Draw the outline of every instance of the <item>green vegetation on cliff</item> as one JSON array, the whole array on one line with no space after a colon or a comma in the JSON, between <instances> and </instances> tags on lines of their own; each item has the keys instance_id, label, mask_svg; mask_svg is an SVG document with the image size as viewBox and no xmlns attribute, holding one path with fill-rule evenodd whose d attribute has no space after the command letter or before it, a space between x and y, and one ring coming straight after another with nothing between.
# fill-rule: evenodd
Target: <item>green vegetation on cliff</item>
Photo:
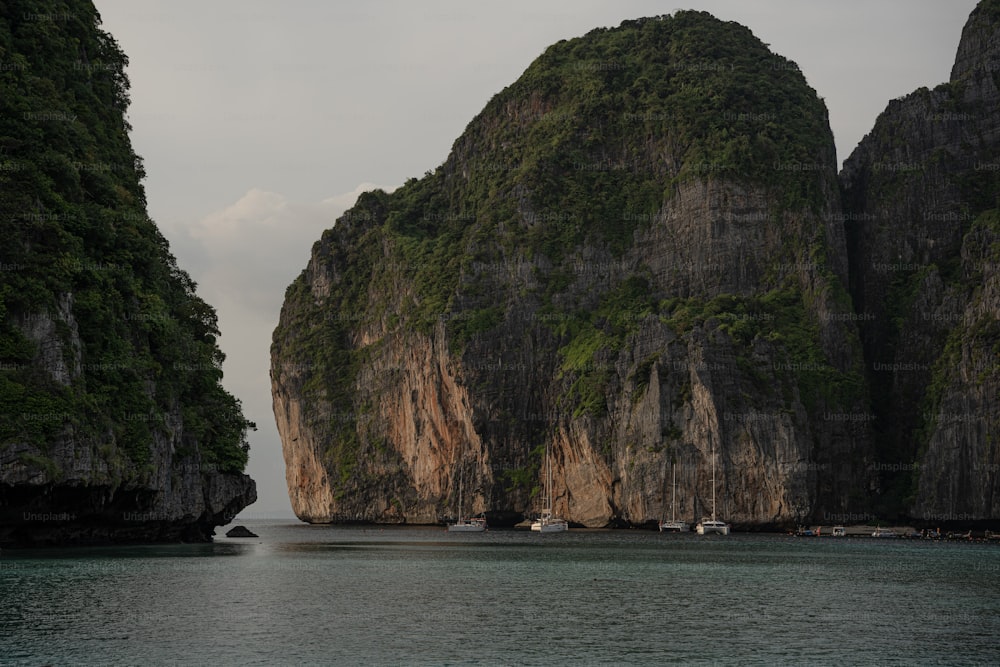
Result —
<instances>
[{"instance_id":1,"label":"green vegetation on cliff","mask_svg":"<svg viewBox=\"0 0 1000 667\"><path fill-rule=\"evenodd\" d=\"M494 97L458 140L445 164L389 194L369 192L339 223L338 243L350 244L350 257L337 249L333 262L353 267L336 290L343 295L342 309L360 321L362 312L378 313L387 303L365 301L392 292L381 280L392 277L379 267L388 267L405 277L413 292L394 322L427 330L454 308L458 292L476 298L478 262L495 264L497 242L508 256L543 257L558 264L570 250L588 242L608 247L617 255L632 245L635 230L649 225L679 184L691 180L728 180L771 187L784 210L820 210L824 201L819 174L832 177L836 170L826 108L793 63L770 52L747 28L697 12L679 12L676 16L627 21L616 29L596 29L583 37L554 44L513 84ZM459 318L451 328L464 339L499 323L499 312L490 307L475 316ZM557 271L545 281L548 294L559 290Z\"/></svg>"},{"instance_id":2,"label":"green vegetation on cliff","mask_svg":"<svg viewBox=\"0 0 1000 667\"><path fill-rule=\"evenodd\" d=\"M113 443L136 465L148 462L154 432L177 429L172 417L179 411L183 421L183 449L179 457L200 451L201 461L224 471L242 471L247 459L246 430L254 426L243 417L239 401L223 389L217 322L213 309L195 294L195 283L177 265L163 237L145 213L142 161L133 153L124 116L128 102L127 59L111 36L100 30L100 18L89 0L64 1L56 14L51 2L20 0L0 5L0 204L0 226L4 237L0 260L0 447L24 442L44 451L59 435L90 444ZM56 353L39 348L55 345Z\"/></svg>"}]
</instances>

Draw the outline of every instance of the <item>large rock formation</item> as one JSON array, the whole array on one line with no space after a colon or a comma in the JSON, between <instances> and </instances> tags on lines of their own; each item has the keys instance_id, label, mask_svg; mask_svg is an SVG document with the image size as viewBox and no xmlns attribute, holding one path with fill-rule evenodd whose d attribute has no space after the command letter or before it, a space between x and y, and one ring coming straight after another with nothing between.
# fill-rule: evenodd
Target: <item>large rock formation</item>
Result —
<instances>
[{"instance_id":1,"label":"large rock formation","mask_svg":"<svg viewBox=\"0 0 1000 667\"><path fill-rule=\"evenodd\" d=\"M76 0L67 3L12 1L0 6L0 221L4 239L0 254L0 546L128 541L205 540L255 498L255 483L242 473L247 456L245 421L238 401L222 389L215 313L194 294L194 282L177 267L164 239L146 214L141 162L131 150L124 115L128 101L127 60L111 37L99 29L100 18L90 1Z\"/></svg>"},{"instance_id":2,"label":"large rock formation","mask_svg":"<svg viewBox=\"0 0 1000 667\"><path fill-rule=\"evenodd\" d=\"M1000 262L997 208L1000 202L1000 1L986 0L976 7L963 31L950 81L932 90L922 89L892 102L845 164L842 174L851 265L851 292L862 319L862 337L875 406L877 438L881 444L874 467L880 478L876 507L881 515L901 515L930 522L959 523L1000 517L1000 441L1000 366L1000 300L998 296Z\"/></svg>"},{"instance_id":3,"label":"large rock formation","mask_svg":"<svg viewBox=\"0 0 1000 667\"><path fill-rule=\"evenodd\" d=\"M716 457L718 513L743 526L787 525L814 517L831 519L861 512L870 483L869 405L855 315L847 291L848 267L833 144L825 107L794 64L768 51L747 29L694 11L632 22L553 45L471 122L443 165L392 193L368 192L315 245L306 271L289 287L272 346L273 399L293 508L304 521L434 522L454 511L460 485L469 509L508 518L537 511L545 452L551 452L555 512L586 527L654 519L665 513L670 465L676 465L680 514L696 518L710 510L712 458Z\"/></svg>"}]
</instances>

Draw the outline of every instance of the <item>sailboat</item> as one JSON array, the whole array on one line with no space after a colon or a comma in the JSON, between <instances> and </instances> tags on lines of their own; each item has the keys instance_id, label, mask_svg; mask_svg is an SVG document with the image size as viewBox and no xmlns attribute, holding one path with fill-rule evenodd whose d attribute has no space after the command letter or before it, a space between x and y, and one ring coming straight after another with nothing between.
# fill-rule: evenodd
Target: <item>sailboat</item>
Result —
<instances>
[{"instance_id":1,"label":"sailboat","mask_svg":"<svg viewBox=\"0 0 1000 667\"><path fill-rule=\"evenodd\" d=\"M463 508L463 478L460 478L460 482L458 508L458 518L456 522L448 525L447 530L450 532L484 532L487 527L485 516L474 517L470 518L464 516L462 512Z\"/></svg>"},{"instance_id":2,"label":"sailboat","mask_svg":"<svg viewBox=\"0 0 1000 667\"><path fill-rule=\"evenodd\" d=\"M676 519L676 473L675 466L672 462L672 482L671 519L669 522L662 519L659 523L659 528L660 532L686 532L690 529L687 523Z\"/></svg>"},{"instance_id":3,"label":"sailboat","mask_svg":"<svg viewBox=\"0 0 1000 667\"><path fill-rule=\"evenodd\" d=\"M712 534L729 535L729 526L724 522L716 519L716 507L715 452L714 442L713 440L712 463L712 510L710 518L703 517L696 527L696 532L700 535Z\"/></svg>"},{"instance_id":4,"label":"sailboat","mask_svg":"<svg viewBox=\"0 0 1000 667\"><path fill-rule=\"evenodd\" d=\"M546 460L545 507L542 509L540 517L531 524L531 530L544 533L551 532L562 532L568 530L568 523L566 520L554 517L551 509L552 505L551 484L552 486L551 461L548 448L546 450Z\"/></svg>"}]
</instances>

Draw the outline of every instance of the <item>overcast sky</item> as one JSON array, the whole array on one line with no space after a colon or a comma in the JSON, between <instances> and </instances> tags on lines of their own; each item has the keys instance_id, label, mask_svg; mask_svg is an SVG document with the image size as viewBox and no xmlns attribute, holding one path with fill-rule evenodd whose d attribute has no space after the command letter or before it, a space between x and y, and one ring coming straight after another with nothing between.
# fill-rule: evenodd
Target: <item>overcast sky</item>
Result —
<instances>
[{"instance_id":1,"label":"overcast sky","mask_svg":"<svg viewBox=\"0 0 1000 667\"><path fill-rule=\"evenodd\" d=\"M247 471L257 480L259 500L242 517L291 515L284 478L284 467L270 403L269 346L286 287L306 265L312 244L354 200L357 193L376 185L390 189L443 163L454 140L493 95L515 80L549 44L632 18L670 13L679 8L699 9L746 25L774 51L798 63L812 87L826 100L841 163L891 99L948 80L961 30L976 0L670 0L661 3L642 0L511 0L489 3L464 0L297 0L290 2L250 0L94 0L105 26L130 58L132 142L144 162L149 213L167 238L179 263L199 284L199 294L218 311L226 360L224 385L242 400L247 417L257 422Z\"/></svg>"}]
</instances>

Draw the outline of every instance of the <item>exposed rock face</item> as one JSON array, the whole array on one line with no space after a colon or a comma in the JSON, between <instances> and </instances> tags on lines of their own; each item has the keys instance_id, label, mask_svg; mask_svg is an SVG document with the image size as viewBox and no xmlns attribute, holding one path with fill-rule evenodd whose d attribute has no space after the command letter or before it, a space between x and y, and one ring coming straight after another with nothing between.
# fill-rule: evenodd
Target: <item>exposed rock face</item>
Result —
<instances>
[{"instance_id":1,"label":"exposed rock face","mask_svg":"<svg viewBox=\"0 0 1000 667\"><path fill-rule=\"evenodd\" d=\"M680 515L697 518L710 511L712 461L716 460L718 515L743 526L771 526L859 512L870 482L869 410L856 325L846 288L848 266L832 140L825 108L792 64L772 54L744 28L693 11L671 17L636 21L553 46L471 123L441 167L391 194L368 193L315 245L307 269L289 288L272 347L272 388L292 507L303 521L433 522L455 513L459 487L464 487L465 510L514 517L539 510L545 451L551 451L555 513L586 527L658 519L669 506L669 465L676 465Z\"/></svg>"},{"instance_id":2,"label":"exposed rock face","mask_svg":"<svg viewBox=\"0 0 1000 667\"><path fill-rule=\"evenodd\" d=\"M131 150L124 115L128 101L125 59L114 40L99 29L100 19L91 2L73 2L71 13L63 4L13 0L0 7L0 49L5 65L0 72L0 266L0 545L57 545L110 542L203 541L256 498L254 482L242 472L247 457L245 432L252 425L243 418L238 401L222 389L215 312L194 294L194 283L176 265L166 243L146 214L140 161Z\"/></svg>"},{"instance_id":3,"label":"exposed rock face","mask_svg":"<svg viewBox=\"0 0 1000 667\"><path fill-rule=\"evenodd\" d=\"M129 461L111 442L95 443L81 438L69 427L46 448L22 442L6 442L0 452L0 544L14 546L55 546L81 544L189 541L194 542L211 541L216 526L229 524L238 512L256 500L255 484L246 474L222 472L217 464L203 462L198 451L183 456L183 421L178 414L165 415L170 434L156 433L149 445L150 459L142 468Z\"/></svg>"},{"instance_id":4,"label":"exposed rock face","mask_svg":"<svg viewBox=\"0 0 1000 667\"><path fill-rule=\"evenodd\" d=\"M875 406L880 452L875 468L880 474L879 511L931 522L964 522L1000 517L1000 496L997 492L1000 421L998 352L1000 302L997 298L998 183L1000 146L1000 3L993 0L981 2L964 28L950 83L893 101L844 165L842 175L851 265L851 292L862 319L862 337Z\"/></svg>"},{"instance_id":5,"label":"exposed rock face","mask_svg":"<svg viewBox=\"0 0 1000 667\"><path fill-rule=\"evenodd\" d=\"M10 449L3 456L4 481L0 488L0 542L5 546L62 546L76 544L163 542L211 542L215 527L230 523L237 513L256 500L255 484L246 475L203 472L197 465L169 464L169 460L159 462L165 472L160 479L124 479L109 472L103 462L92 461L93 469L82 464L88 457L76 458L73 467L53 468L51 475L38 471L31 458L26 461L20 457L30 451ZM59 448L70 454L71 442ZM55 467L65 460L54 457Z\"/></svg>"}]
</instances>

